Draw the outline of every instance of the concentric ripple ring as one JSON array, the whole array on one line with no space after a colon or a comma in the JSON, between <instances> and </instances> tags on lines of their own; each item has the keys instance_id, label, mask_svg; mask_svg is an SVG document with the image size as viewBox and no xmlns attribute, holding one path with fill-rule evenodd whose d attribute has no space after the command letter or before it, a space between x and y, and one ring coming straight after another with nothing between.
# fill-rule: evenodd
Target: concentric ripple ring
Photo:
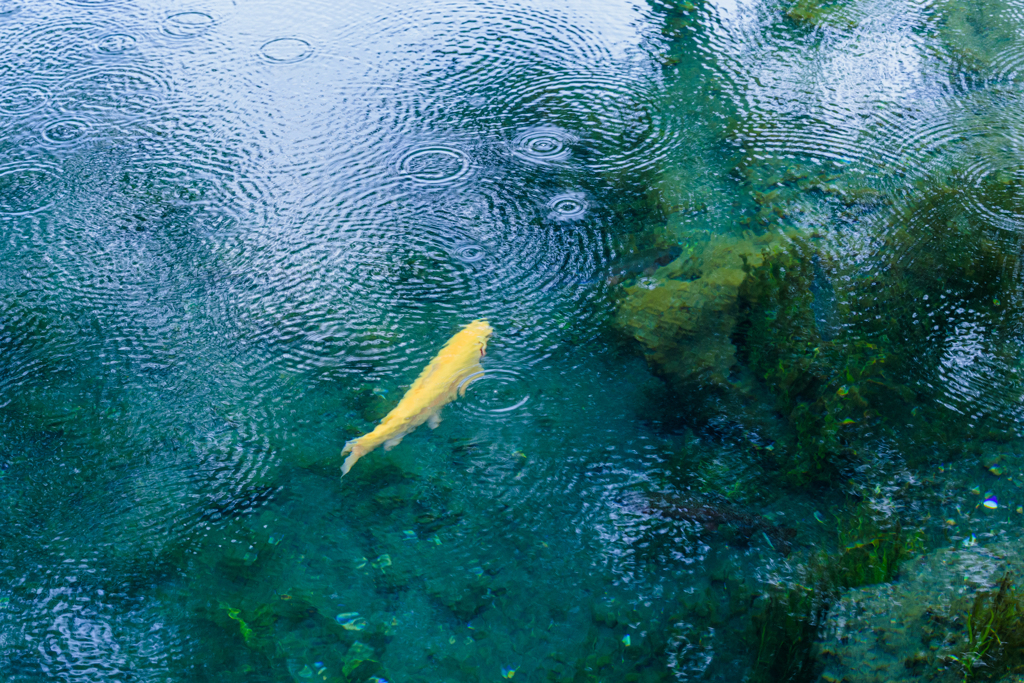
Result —
<instances>
[{"instance_id":1,"label":"concentric ripple ring","mask_svg":"<svg viewBox=\"0 0 1024 683\"><path fill-rule=\"evenodd\" d=\"M31 162L15 162L9 165L0 165L0 215L16 216L38 212L51 206L58 191L59 172L56 168Z\"/></svg>"},{"instance_id":2,"label":"concentric ripple ring","mask_svg":"<svg viewBox=\"0 0 1024 683\"><path fill-rule=\"evenodd\" d=\"M456 246L453 252L456 259L465 263L473 263L478 262L486 258L487 254L486 250L479 245L466 243Z\"/></svg>"},{"instance_id":3,"label":"concentric ripple ring","mask_svg":"<svg viewBox=\"0 0 1024 683\"><path fill-rule=\"evenodd\" d=\"M44 90L31 86L11 88L0 97L0 113L7 114L21 114L33 112L43 107L49 101L49 96Z\"/></svg>"},{"instance_id":4,"label":"concentric ripple ring","mask_svg":"<svg viewBox=\"0 0 1024 683\"><path fill-rule=\"evenodd\" d=\"M1024 231L1024 165L1016 164L993 164L984 159L978 161L967 170L964 180L966 204L973 210L984 216L994 225L1015 232Z\"/></svg>"},{"instance_id":5,"label":"concentric ripple ring","mask_svg":"<svg viewBox=\"0 0 1024 683\"><path fill-rule=\"evenodd\" d=\"M266 61L277 63L292 63L306 60L313 52L313 47L309 42L300 38L286 37L271 40L261 46L260 53Z\"/></svg>"},{"instance_id":6,"label":"concentric ripple ring","mask_svg":"<svg viewBox=\"0 0 1024 683\"><path fill-rule=\"evenodd\" d=\"M184 38L196 36L211 27L216 22L212 16L203 12L193 11L187 11L174 14L168 17L163 27L163 32L170 36Z\"/></svg>"},{"instance_id":7,"label":"concentric ripple ring","mask_svg":"<svg viewBox=\"0 0 1024 683\"><path fill-rule=\"evenodd\" d=\"M555 126L541 126L520 133L512 142L513 153L516 157L529 162L541 164L550 164L564 162L572 156L572 146L578 142L578 138L572 134Z\"/></svg>"},{"instance_id":8,"label":"concentric ripple ring","mask_svg":"<svg viewBox=\"0 0 1024 683\"><path fill-rule=\"evenodd\" d=\"M588 208L588 204L583 193L577 192L571 192L558 195L549 200L546 206L550 210L549 217L553 219L562 221L575 220L582 218L586 213Z\"/></svg>"},{"instance_id":9,"label":"concentric ripple ring","mask_svg":"<svg viewBox=\"0 0 1024 683\"><path fill-rule=\"evenodd\" d=\"M414 150L406 154L399 163L399 170L400 174L418 183L436 185L452 183L466 176L472 167L468 155L458 149L442 146L432 146Z\"/></svg>"},{"instance_id":10,"label":"concentric ripple ring","mask_svg":"<svg viewBox=\"0 0 1024 683\"><path fill-rule=\"evenodd\" d=\"M134 48L138 42L133 36L126 34L119 33L105 36L98 41L96 45L97 50L106 54L120 54L128 51Z\"/></svg>"},{"instance_id":11,"label":"concentric ripple ring","mask_svg":"<svg viewBox=\"0 0 1024 683\"><path fill-rule=\"evenodd\" d=\"M62 119L50 123L45 126L42 132L43 138L48 142L55 144L68 144L77 141L86 135L90 127L89 124L81 120L73 119Z\"/></svg>"},{"instance_id":12,"label":"concentric ripple ring","mask_svg":"<svg viewBox=\"0 0 1024 683\"><path fill-rule=\"evenodd\" d=\"M519 373L511 369L487 367L484 371L473 374L466 378L460 386L460 390L467 389L465 400L459 402L467 411L482 417L492 417L506 415L519 410L529 403L531 395L523 391L522 385L525 380Z\"/></svg>"}]
</instances>

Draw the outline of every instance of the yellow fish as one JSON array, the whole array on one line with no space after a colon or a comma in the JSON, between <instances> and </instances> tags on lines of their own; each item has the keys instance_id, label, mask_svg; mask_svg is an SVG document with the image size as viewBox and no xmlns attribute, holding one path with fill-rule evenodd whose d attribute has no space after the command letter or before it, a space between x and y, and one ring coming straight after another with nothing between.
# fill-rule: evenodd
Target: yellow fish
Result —
<instances>
[{"instance_id":1,"label":"yellow fish","mask_svg":"<svg viewBox=\"0 0 1024 683\"><path fill-rule=\"evenodd\" d=\"M399 444L406 435L425 422L433 429L440 423L439 411L446 404L465 393L467 377L483 373L480 363L493 330L487 320L473 320L452 337L424 369L398 404L373 431L346 443L341 455L350 454L341 467L343 477L361 457L383 445L387 451Z\"/></svg>"}]
</instances>

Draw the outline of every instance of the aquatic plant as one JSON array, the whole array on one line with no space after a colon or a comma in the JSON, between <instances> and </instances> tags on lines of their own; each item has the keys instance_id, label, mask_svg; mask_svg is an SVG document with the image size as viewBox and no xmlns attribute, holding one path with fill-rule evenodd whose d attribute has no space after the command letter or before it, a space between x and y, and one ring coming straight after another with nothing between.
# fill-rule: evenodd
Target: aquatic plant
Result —
<instances>
[{"instance_id":1,"label":"aquatic plant","mask_svg":"<svg viewBox=\"0 0 1024 683\"><path fill-rule=\"evenodd\" d=\"M857 461L856 451L846 436L879 423L883 406L908 399L908 392L883 375L889 351L866 339L824 339L816 299L821 288L819 248L797 233L781 234L702 237L697 235L678 258L628 289L616 319L617 325L640 342L650 365L677 387L712 386L731 392L739 388L730 381L737 367L746 365L776 395L776 407L787 420L795 437L794 447L781 450L774 455L786 479L796 486L834 481L843 464Z\"/></svg>"},{"instance_id":2,"label":"aquatic plant","mask_svg":"<svg viewBox=\"0 0 1024 683\"><path fill-rule=\"evenodd\" d=\"M914 552L923 548L923 541L920 533L910 534L904 531L899 520L880 520L868 513L859 512L840 522L838 530L839 554L831 564L830 568L832 579L837 586L852 588L891 581L897 575L901 562Z\"/></svg>"},{"instance_id":3,"label":"aquatic plant","mask_svg":"<svg viewBox=\"0 0 1024 683\"><path fill-rule=\"evenodd\" d=\"M914 395L886 376L891 350L861 337L847 336L832 338L822 319L834 314L829 310L819 312L823 278L819 249L807 239L794 236L786 253L755 273L749 286L757 295L749 297L739 356L774 393L777 408L787 420L796 442L779 456L784 477L794 486L832 483L844 467L860 462L858 435L881 426L883 414L892 413L895 407Z\"/></svg>"},{"instance_id":4,"label":"aquatic plant","mask_svg":"<svg viewBox=\"0 0 1024 683\"><path fill-rule=\"evenodd\" d=\"M278 672L283 681L289 673L308 679L316 672L317 680L340 683L357 680L363 681L381 672L377 651L387 643L387 629L369 627L367 620L354 613L343 613L332 619L322 614L322 610L307 600L289 595L281 595L275 600L247 609L221 601L214 619L229 631L239 635L248 650L265 659L265 664Z\"/></svg>"},{"instance_id":5,"label":"aquatic plant","mask_svg":"<svg viewBox=\"0 0 1024 683\"><path fill-rule=\"evenodd\" d=\"M757 648L755 659L749 680L755 683L801 683L815 680L818 674L815 645L834 597L833 587L820 576L810 585L793 584L771 586L753 616L752 622L753 638Z\"/></svg>"},{"instance_id":6,"label":"aquatic plant","mask_svg":"<svg viewBox=\"0 0 1024 683\"><path fill-rule=\"evenodd\" d=\"M270 637L270 631L274 621L272 611L265 606L257 610L249 622L243 617L241 609L233 607L222 601L218 604L228 618L236 622L243 640L248 647L258 648L264 645L266 640Z\"/></svg>"},{"instance_id":7,"label":"aquatic plant","mask_svg":"<svg viewBox=\"0 0 1024 683\"><path fill-rule=\"evenodd\" d=\"M1024 668L1024 595L1014 582L1010 573L1006 571L993 590L978 591L965 611L963 604L955 606L963 612L954 615L954 622L962 625L961 639L951 659L959 664L964 682L981 678L994 678L1008 671Z\"/></svg>"}]
</instances>

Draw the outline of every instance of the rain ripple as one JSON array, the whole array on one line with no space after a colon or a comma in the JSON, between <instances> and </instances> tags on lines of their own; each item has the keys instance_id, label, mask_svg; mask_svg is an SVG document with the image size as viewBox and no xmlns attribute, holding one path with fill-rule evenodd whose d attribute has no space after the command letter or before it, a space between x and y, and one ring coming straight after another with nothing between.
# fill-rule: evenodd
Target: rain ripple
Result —
<instances>
[{"instance_id":1,"label":"rain ripple","mask_svg":"<svg viewBox=\"0 0 1024 683\"><path fill-rule=\"evenodd\" d=\"M176 38L190 38L200 35L213 27L216 22L213 16L204 12L196 11L186 11L177 13L169 16L162 26L162 30L166 35Z\"/></svg>"},{"instance_id":2,"label":"rain ripple","mask_svg":"<svg viewBox=\"0 0 1024 683\"><path fill-rule=\"evenodd\" d=\"M43 162L37 159L8 162L0 161L0 215L14 216L37 212L50 208L61 189L61 170L57 165Z\"/></svg>"},{"instance_id":3,"label":"rain ripple","mask_svg":"<svg viewBox=\"0 0 1024 683\"><path fill-rule=\"evenodd\" d=\"M306 40L294 37L278 38L265 43L260 49L261 55L268 61L274 63L293 63L305 60L313 54L312 44Z\"/></svg>"},{"instance_id":4,"label":"rain ripple","mask_svg":"<svg viewBox=\"0 0 1024 683\"><path fill-rule=\"evenodd\" d=\"M432 185L450 184L458 181L470 173L472 166L470 159L465 153L455 148L442 146L434 146L415 149L408 152L401 157L398 166L399 172L402 176L421 184Z\"/></svg>"}]
</instances>

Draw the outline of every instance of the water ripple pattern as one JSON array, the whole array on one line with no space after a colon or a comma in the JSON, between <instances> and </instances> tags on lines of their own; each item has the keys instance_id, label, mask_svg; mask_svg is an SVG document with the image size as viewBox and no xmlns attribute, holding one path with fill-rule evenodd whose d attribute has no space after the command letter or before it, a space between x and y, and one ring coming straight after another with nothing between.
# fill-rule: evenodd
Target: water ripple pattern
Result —
<instances>
[{"instance_id":1,"label":"water ripple pattern","mask_svg":"<svg viewBox=\"0 0 1024 683\"><path fill-rule=\"evenodd\" d=\"M571 157L573 146L580 141L575 135L552 126L542 126L518 134L512 144L514 154L523 160L534 163L551 164L565 161Z\"/></svg>"},{"instance_id":2,"label":"water ripple pattern","mask_svg":"<svg viewBox=\"0 0 1024 683\"><path fill-rule=\"evenodd\" d=\"M313 52L313 46L304 39L295 37L277 38L262 45L260 49L261 55L270 62L283 63L291 63L301 61L311 56Z\"/></svg>"},{"instance_id":3,"label":"water ripple pattern","mask_svg":"<svg viewBox=\"0 0 1024 683\"><path fill-rule=\"evenodd\" d=\"M564 221L581 219L587 214L588 204L584 193L576 192L569 192L555 196L545 204L550 211L549 217L555 220Z\"/></svg>"},{"instance_id":4,"label":"water ripple pattern","mask_svg":"<svg viewBox=\"0 0 1024 683\"><path fill-rule=\"evenodd\" d=\"M675 403L641 358L625 352L609 331L622 283L651 273L679 254L648 235L670 215L676 241L686 227L739 229L746 199L735 195L736 158L858 166L881 188L897 176L940 165L963 186L943 205L986 216L995 240L1008 245L1020 217L1018 131L1006 124L997 160L972 163L964 138L1015 97L974 98L959 111L926 105L929 96L968 100L966 89L921 67L929 11L885 13L863 36L847 26L865 13L843 10L825 37L794 27L769 29L769 12L701 6L674 37L670 10L660 3L520 1L137 0L0 0L0 390L0 668L12 681L375 680L557 680L590 675L622 681L656 661L642 648L648 633L662 666L699 674L704 648L722 648L683 600L718 589L707 568L720 550L723 576L760 577L779 555L757 538L740 551L707 542L704 525L653 521L638 499L658 485L691 426L662 424ZM434 424L366 457L341 481L339 451L348 439L374 429L453 333L479 317L495 328L481 367ZM992 399L981 381L1004 356L987 338L993 320L974 310L941 331L943 372L917 374L952 406L969 394ZM804 56L821 41L857 58L817 62ZM1016 60L1006 54L1000 83L1013 83ZM865 240L863 253L889 258L884 246ZM762 585L752 578L741 595L753 597Z\"/></svg>"},{"instance_id":5,"label":"water ripple pattern","mask_svg":"<svg viewBox=\"0 0 1024 683\"><path fill-rule=\"evenodd\" d=\"M468 174L471 170L472 166L470 158L463 152L454 148L443 146L431 146L412 150L402 155L398 163L399 172L402 176L421 184L433 185L448 184L456 182Z\"/></svg>"},{"instance_id":6,"label":"water ripple pattern","mask_svg":"<svg viewBox=\"0 0 1024 683\"><path fill-rule=\"evenodd\" d=\"M200 11L188 11L171 14L164 23L163 28L164 33L174 38L190 38L200 35L213 27L216 22L212 15Z\"/></svg>"}]
</instances>

